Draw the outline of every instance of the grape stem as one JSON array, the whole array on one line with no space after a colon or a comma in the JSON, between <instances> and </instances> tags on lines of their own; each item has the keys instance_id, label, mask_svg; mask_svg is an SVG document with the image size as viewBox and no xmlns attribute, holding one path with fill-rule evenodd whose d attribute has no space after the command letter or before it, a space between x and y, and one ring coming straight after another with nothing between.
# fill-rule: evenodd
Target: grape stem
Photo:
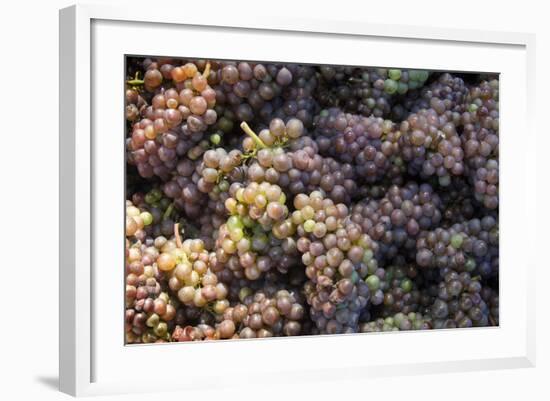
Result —
<instances>
[{"instance_id":1,"label":"grape stem","mask_svg":"<svg viewBox=\"0 0 550 401\"><path fill-rule=\"evenodd\" d=\"M209 61L208 61L202 74L202 76L207 79L210 73L211 65Z\"/></svg>"},{"instance_id":2,"label":"grape stem","mask_svg":"<svg viewBox=\"0 0 550 401\"><path fill-rule=\"evenodd\" d=\"M182 248L183 245L182 244L181 237L179 231L179 223L175 223L177 224L174 224L174 234L176 242L176 244L178 248Z\"/></svg>"},{"instance_id":3,"label":"grape stem","mask_svg":"<svg viewBox=\"0 0 550 401\"><path fill-rule=\"evenodd\" d=\"M220 184L221 181L226 179L227 178L223 172L219 170L218 171L217 177L216 179L216 183L217 185Z\"/></svg>"},{"instance_id":4,"label":"grape stem","mask_svg":"<svg viewBox=\"0 0 550 401\"><path fill-rule=\"evenodd\" d=\"M143 80L135 79L131 79L133 80L128 80L127 83L128 84L131 86L139 86L144 84L144 82Z\"/></svg>"},{"instance_id":5,"label":"grape stem","mask_svg":"<svg viewBox=\"0 0 550 401\"><path fill-rule=\"evenodd\" d=\"M267 147L263 142L257 135L249 126L246 122L243 121L240 125L241 128L247 135L253 139L256 144L258 148L262 149Z\"/></svg>"},{"instance_id":6,"label":"grape stem","mask_svg":"<svg viewBox=\"0 0 550 401\"><path fill-rule=\"evenodd\" d=\"M165 212L162 217L163 221L169 218L172 213L174 209L174 203L171 203L167 208Z\"/></svg>"},{"instance_id":7,"label":"grape stem","mask_svg":"<svg viewBox=\"0 0 550 401\"><path fill-rule=\"evenodd\" d=\"M136 72L134 79L126 81L126 83L132 86L139 86L144 84L144 81L140 79L139 78L139 72L140 71Z\"/></svg>"},{"instance_id":8,"label":"grape stem","mask_svg":"<svg viewBox=\"0 0 550 401\"><path fill-rule=\"evenodd\" d=\"M204 310L209 313L214 317L216 317L216 314L214 310L213 309L213 304L214 303L210 302L203 307L203 311Z\"/></svg>"}]
</instances>

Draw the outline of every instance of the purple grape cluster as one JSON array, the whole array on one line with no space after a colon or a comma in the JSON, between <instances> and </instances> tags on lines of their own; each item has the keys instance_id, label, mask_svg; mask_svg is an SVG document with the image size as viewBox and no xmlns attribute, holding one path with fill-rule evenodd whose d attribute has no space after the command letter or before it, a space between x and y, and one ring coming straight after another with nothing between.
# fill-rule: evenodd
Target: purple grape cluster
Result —
<instances>
[{"instance_id":1,"label":"purple grape cluster","mask_svg":"<svg viewBox=\"0 0 550 401\"><path fill-rule=\"evenodd\" d=\"M314 137L321 154L332 157L339 161L353 166L357 178L363 183L370 184L382 181L395 183L399 183L402 179L404 167L399 151L398 136L392 121L373 116L367 117L346 113L337 108L331 108L320 113L315 120L315 126Z\"/></svg>"},{"instance_id":2,"label":"purple grape cluster","mask_svg":"<svg viewBox=\"0 0 550 401\"><path fill-rule=\"evenodd\" d=\"M434 230L421 232L417 240L416 263L423 268L436 268L440 269L448 267L459 272L475 273L487 278L498 274L499 258L499 232L497 220L490 214L480 220L476 218L462 223L456 223L448 228L439 227Z\"/></svg>"},{"instance_id":3,"label":"purple grape cluster","mask_svg":"<svg viewBox=\"0 0 550 401\"><path fill-rule=\"evenodd\" d=\"M471 88L467 97L467 110L462 114L463 132L461 137L468 169L468 177L475 190L475 198L487 208L493 210L498 208L499 160L499 101L498 80L493 80L489 82L483 82L478 86Z\"/></svg>"},{"instance_id":4,"label":"purple grape cluster","mask_svg":"<svg viewBox=\"0 0 550 401\"><path fill-rule=\"evenodd\" d=\"M428 183L419 185L415 182L410 182L402 187L394 185L388 188L384 197L379 200L367 199L354 205L352 209L352 220L360 224L364 232L368 233L371 238L379 243L379 253L377 257L383 260L391 260L400 254L406 254L415 249L415 240L422 231L437 227L441 221L441 201L438 195Z\"/></svg>"},{"instance_id":5,"label":"purple grape cluster","mask_svg":"<svg viewBox=\"0 0 550 401\"><path fill-rule=\"evenodd\" d=\"M220 116L218 127L220 131L226 134L237 128L242 121L253 123L266 124L275 117L283 119L296 118L302 121L305 125L309 126L318 107L313 95L317 85L317 77L315 69L308 66L292 64L287 65L277 64L242 62L222 62L214 78L217 104L217 111Z\"/></svg>"}]
</instances>

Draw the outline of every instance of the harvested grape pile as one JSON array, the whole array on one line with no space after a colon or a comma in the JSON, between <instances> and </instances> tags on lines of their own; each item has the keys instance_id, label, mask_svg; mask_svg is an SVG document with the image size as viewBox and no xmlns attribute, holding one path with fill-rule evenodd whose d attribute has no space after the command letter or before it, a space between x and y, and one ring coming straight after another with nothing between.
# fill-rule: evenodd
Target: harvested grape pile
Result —
<instances>
[{"instance_id":1,"label":"harvested grape pile","mask_svg":"<svg viewBox=\"0 0 550 401\"><path fill-rule=\"evenodd\" d=\"M126 340L128 344L407 330L498 326L499 222L499 78L489 74L457 74L414 70L129 57L127 61L126 109L127 131L125 309Z\"/></svg>"}]
</instances>

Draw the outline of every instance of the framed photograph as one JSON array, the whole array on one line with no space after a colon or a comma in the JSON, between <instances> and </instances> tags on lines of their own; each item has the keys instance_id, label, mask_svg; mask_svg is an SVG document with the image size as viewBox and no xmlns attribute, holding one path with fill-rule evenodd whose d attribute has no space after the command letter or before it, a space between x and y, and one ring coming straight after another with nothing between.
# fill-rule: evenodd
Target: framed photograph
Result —
<instances>
[{"instance_id":1,"label":"framed photograph","mask_svg":"<svg viewBox=\"0 0 550 401\"><path fill-rule=\"evenodd\" d=\"M257 383L330 381L338 379L535 366L533 258L531 237L536 216L533 199L535 154L532 124L534 72L534 36L529 34L459 30L294 18L272 15L200 15L157 9L153 12L89 5L64 8L60 15L60 390L74 396L238 386L243 375ZM136 379L135 368L149 366L147 380Z\"/></svg>"}]
</instances>

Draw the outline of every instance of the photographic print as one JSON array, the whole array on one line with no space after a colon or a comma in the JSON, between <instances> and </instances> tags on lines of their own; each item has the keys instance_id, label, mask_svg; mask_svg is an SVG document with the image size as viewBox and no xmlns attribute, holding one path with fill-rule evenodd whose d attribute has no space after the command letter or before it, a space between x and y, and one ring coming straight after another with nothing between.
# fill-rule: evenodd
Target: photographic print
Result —
<instances>
[{"instance_id":1,"label":"photographic print","mask_svg":"<svg viewBox=\"0 0 550 401\"><path fill-rule=\"evenodd\" d=\"M201 341L484 327L499 326L499 74L424 70L393 67L300 64L239 60L201 59L127 55L120 114L125 120L126 182L124 287L126 344Z\"/></svg>"}]
</instances>

